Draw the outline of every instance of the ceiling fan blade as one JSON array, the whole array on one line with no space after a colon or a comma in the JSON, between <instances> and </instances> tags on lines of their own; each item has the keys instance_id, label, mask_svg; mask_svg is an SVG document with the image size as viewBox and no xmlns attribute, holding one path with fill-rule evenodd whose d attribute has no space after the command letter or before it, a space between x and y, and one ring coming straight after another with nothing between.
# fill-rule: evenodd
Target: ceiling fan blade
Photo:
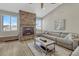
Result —
<instances>
[{"instance_id":1,"label":"ceiling fan blade","mask_svg":"<svg viewBox=\"0 0 79 59\"><path fill-rule=\"evenodd\" d=\"M44 4L42 3L41 3L41 7L42 9Z\"/></svg>"}]
</instances>

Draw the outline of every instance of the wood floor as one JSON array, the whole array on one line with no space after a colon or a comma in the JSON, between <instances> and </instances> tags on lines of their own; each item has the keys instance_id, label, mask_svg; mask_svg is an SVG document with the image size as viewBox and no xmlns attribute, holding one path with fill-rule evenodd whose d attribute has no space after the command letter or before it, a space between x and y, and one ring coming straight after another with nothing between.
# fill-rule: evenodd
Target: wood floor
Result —
<instances>
[{"instance_id":1,"label":"wood floor","mask_svg":"<svg viewBox=\"0 0 79 59\"><path fill-rule=\"evenodd\" d=\"M2 42L0 42L0 56L34 56L34 54L33 54L31 49L28 47L28 43L32 43L34 41L32 40L22 41L16 40L16 41ZM62 47L63 48L57 47L57 49L56 47L57 51L63 51L61 52L56 52L60 55L61 55L65 54L66 56L66 54L69 55L69 53L73 52L71 51L66 49Z\"/></svg>"},{"instance_id":2,"label":"wood floor","mask_svg":"<svg viewBox=\"0 0 79 59\"><path fill-rule=\"evenodd\" d=\"M0 56L33 56L33 54L27 45L27 43L32 42L30 41L34 41L32 40L28 41L24 41L20 42L22 41L17 41L5 42L0 42Z\"/></svg>"}]
</instances>

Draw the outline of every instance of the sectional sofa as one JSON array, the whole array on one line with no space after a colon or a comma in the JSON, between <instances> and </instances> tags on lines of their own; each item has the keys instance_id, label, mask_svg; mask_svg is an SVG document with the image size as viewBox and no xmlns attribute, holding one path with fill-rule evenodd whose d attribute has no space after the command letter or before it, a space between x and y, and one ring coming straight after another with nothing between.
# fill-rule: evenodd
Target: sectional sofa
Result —
<instances>
[{"instance_id":1,"label":"sectional sofa","mask_svg":"<svg viewBox=\"0 0 79 59\"><path fill-rule=\"evenodd\" d=\"M75 33L70 33L58 32L48 32L46 31L42 33L37 35L38 36L46 37L46 38L56 41L56 45L57 44L66 48L73 50L78 46L78 42L76 41L74 41L74 39L79 38L79 35Z\"/></svg>"}]
</instances>

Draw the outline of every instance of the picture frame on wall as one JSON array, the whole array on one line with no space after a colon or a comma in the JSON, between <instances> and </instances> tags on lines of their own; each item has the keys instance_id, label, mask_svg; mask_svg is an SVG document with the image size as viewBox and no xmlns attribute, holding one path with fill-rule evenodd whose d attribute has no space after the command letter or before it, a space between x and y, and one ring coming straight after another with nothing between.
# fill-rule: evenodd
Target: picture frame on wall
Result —
<instances>
[{"instance_id":1,"label":"picture frame on wall","mask_svg":"<svg viewBox=\"0 0 79 59\"><path fill-rule=\"evenodd\" d=\"M61 19L59 20L55 20L54 24L55 22L55 30L65 30L65 19Z\"/></svg>"}]
</instances>

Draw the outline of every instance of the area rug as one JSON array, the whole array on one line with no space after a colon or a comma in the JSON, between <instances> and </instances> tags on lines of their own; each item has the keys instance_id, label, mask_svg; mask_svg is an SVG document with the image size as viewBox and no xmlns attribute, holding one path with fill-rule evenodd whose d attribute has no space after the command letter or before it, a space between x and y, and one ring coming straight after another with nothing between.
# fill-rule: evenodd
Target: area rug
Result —
<instances>
[{"instance_id":1,"label":"area rug","mask_svg":"<svg viewBox=\"0 0 79 59\"><path fill-rule=\"evenodd\" d=\"M60 46L56 45L55 46L55 53L50 54L53 56L69 56L70 55L72 51ZM29 43L28 42L28 46L32 52L35 56L45 56L45 53L41 52L40 53L40 49L39 51L35 46L33 42ZM48 54L48 56L49 56L49 55Z\"/></svg>"}]
</instances>

